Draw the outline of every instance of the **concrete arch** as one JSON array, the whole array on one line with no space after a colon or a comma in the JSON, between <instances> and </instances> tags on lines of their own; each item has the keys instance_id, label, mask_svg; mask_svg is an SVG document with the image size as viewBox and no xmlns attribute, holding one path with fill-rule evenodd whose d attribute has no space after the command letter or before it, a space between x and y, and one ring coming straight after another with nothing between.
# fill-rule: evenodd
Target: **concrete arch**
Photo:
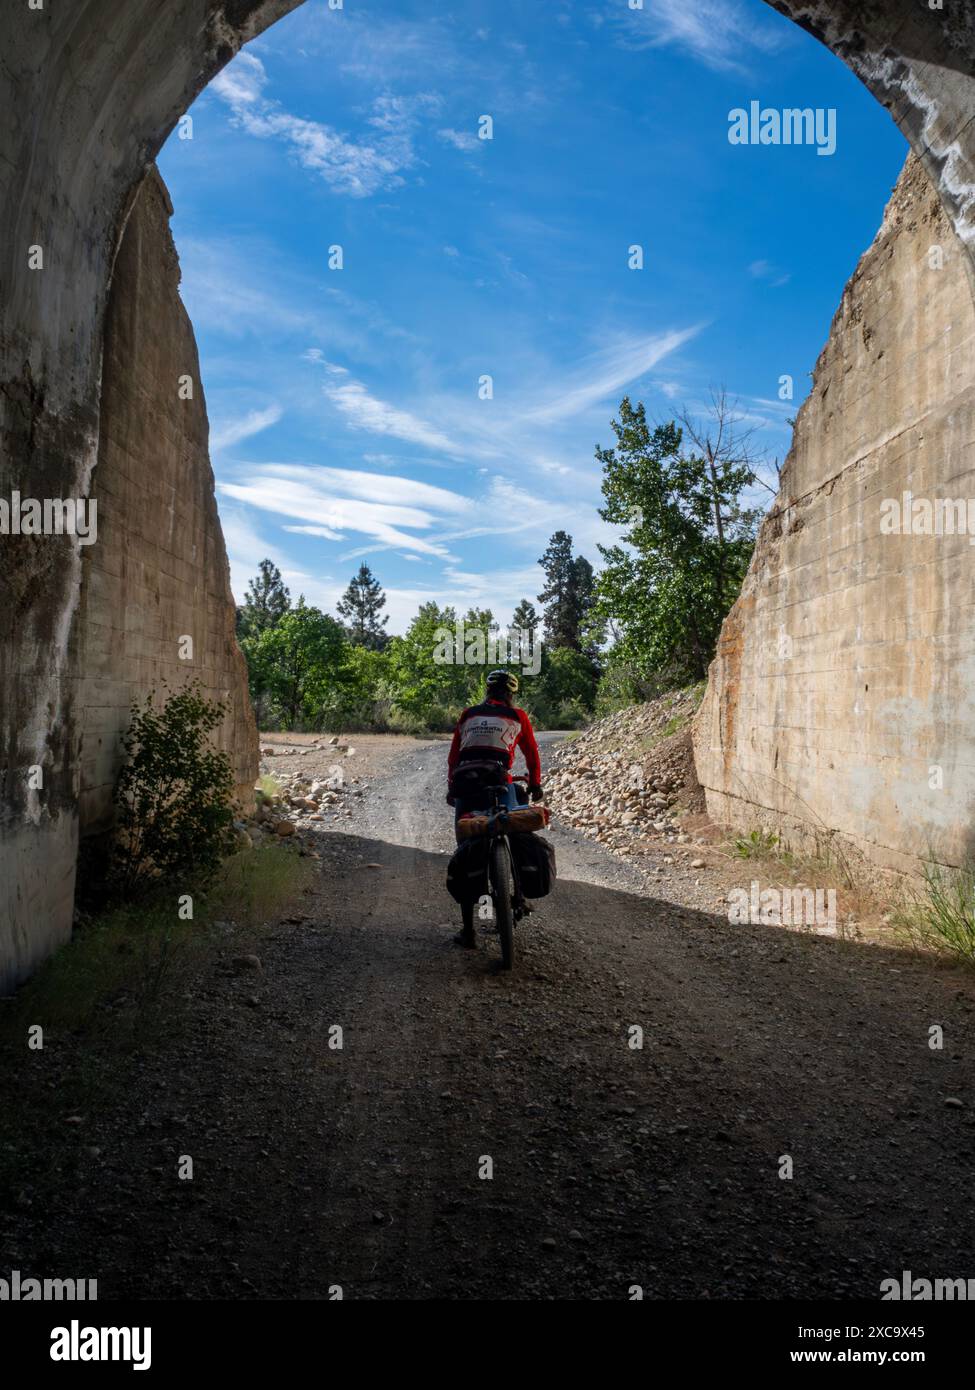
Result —
<instances>
[{"instance_id":1,"label":"concrete arch","mask_svg":"<svg viewBox=\"0 0 975 1390\"><path fill-rule=\"evenodd\" d=\"M0 81L5 119L0 146L0 498L16 491L39 498L87 496L99 443L104 325L115 259L136 193L153 159L183 111L242 45L303 2L294 0L88 0L41 0L42 8L9 0ZM0 587L0 988L10 987L70 932L77 843L80 733L76 694L67 663L79 596L81 565L77 541L66 536L29 544L4 540ZM840 55L891 112L924 163L969 257L975 256L975 127L972 123L975 22L972 0L933 10L922 0L776 2L774 6ZM23 771L33 764L45 768L43 793L28 790ZM43 250L44 270L28 270L28 249Z\"/></svg>"},{"instance_id":2,"label":"concrete arch","mask_svg":"<svg viewBox=\"0 0 975 1390\"><path fill-rule=\"evenodd\" d=\"M972 0L932 0L783 0L766 0L772 7L804 28L843 60L890 113L928 173L956 233L975 263L975 4Z\"/></svg>"}]
</instances>

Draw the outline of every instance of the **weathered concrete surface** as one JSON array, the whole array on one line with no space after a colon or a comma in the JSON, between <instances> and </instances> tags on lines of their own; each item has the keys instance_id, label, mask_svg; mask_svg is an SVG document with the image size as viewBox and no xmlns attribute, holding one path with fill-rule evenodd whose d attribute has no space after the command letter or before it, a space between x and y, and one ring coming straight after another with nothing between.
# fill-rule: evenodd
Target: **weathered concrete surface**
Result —
<instances>
[{"instance_id":1,"label":"weathered concrete surface","mask_svg":"<svg viewBox=\"0 0 975 1390\"><path fill-rule=\"evenodd\" d=\"M129 724L131 704L142 700L147 690L179 689L191 679L200 679L208 697L226 702L229 711L214 740L233 757L240 800L251 803L258 766L258 736L248 694L246 668L234 634L235 609L208 453L208 424L193 330L179 295L179 263L168 224L172 209L163 181L153 169L137 195L115 266L106 323L98 454L90 491L98 507L99 540L83 550L81 596L67 666L80 719L80 834L102 831L111 824L113 787L121 765L120 737ZM188 380L193 398L180 399L179 380Z\"/></svg>"},{"instance_id":2,"label":"weathered concrete surface","mask_svg":"<svg viewBox=\"0 0 975 1390\"><path fill-rule=\"evenodd\" d=\"M298 5L296 0L166 0L76 0L35 10L5 5L0 73L0 376L0 497L15 491L37 498L86 498L97 453L102 332L112 266L133 194L172 127L202 88L246 40ZM70 932L78 829L81 723L68 666L69 638L81 581L80 548L73 537L0 537L0 988L9 988ZM43 767L44 789L29 791L28 768ZM43 269L28 270L30 247L43 248Z\"/></svg>"},{"instance_id":3,"label":"weathered concrete surface","mask_svg":"<svg viewBox=\"0 0 975 1390\"><path fill-rule=\"evenodd\" d=\"M881 534L881 504L910 490L916 498L975 498L975 316L964 247L916 158L910 157L877 234L845 291L798 419L776 502L765 522L741 596L726 621L695 730L695 758L712 816L740 827L775 826L793 840L825 842L837 834L883 866L909 870L926 854L956 865L973 846L975 798L975 643L973 639L973 551L969 535Z\"/></svg>"}]
</instances>

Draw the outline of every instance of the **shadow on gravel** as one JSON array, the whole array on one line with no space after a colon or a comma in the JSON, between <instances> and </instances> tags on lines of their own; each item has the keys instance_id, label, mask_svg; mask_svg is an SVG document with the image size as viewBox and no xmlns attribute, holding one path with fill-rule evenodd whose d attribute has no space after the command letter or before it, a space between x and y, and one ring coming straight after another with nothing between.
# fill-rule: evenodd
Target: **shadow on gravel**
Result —
<instances>
[{"instance_id":1,"label":"shadow on gravel","mask_svg":"<svg viewBox=\"0 0 975 1390\"><path fill-rule=\"evenodd\" d=\"M259 972L237 968L233 940L172 1004L171 1028L141 1053L117 1060L111 1089L75 1095L78 1039L53 1035L44 1050L9 1066L3 1084L45 1106L46 1126L31 1135L6 1133L0 1264L35 1274L98 1277L100 1297L327 1297L337 1283L349 1298L627 1298L635 1284L649 1297L877 1297L881 1280L908 1268L927 1277L968 1277L970 1270L972 987L969 979L906 954L749 925L565 878L519 934L520 959L511 975L495 971L496 943L471 954L448 945L460 914L444 890L447 856L359 836L327 836L335 855L299 913L262 933ZM193 1157L192 1180L178 1177L183 1157Z\"/></svg>"}]
</instances>

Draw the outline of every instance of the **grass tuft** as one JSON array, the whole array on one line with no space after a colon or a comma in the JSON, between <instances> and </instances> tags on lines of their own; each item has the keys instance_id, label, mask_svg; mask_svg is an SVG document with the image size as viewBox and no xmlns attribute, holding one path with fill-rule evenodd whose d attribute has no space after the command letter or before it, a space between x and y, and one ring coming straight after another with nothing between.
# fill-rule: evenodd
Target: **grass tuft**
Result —
<instances>
[{"instance_id":1,"label":"grass tuft","mask_svg":"<svg viewBox=\"0 0 975 1390\"><path fill-rule=\"evenodd\" d=\"M951 956L970 966L975 965L975 863L970 863L955 871L934 863L927 863L924 869L923 888L912 888L907 902L893 917L894 927L899 929L916 948L930 950Z\"/></svg>"}]
</instances>

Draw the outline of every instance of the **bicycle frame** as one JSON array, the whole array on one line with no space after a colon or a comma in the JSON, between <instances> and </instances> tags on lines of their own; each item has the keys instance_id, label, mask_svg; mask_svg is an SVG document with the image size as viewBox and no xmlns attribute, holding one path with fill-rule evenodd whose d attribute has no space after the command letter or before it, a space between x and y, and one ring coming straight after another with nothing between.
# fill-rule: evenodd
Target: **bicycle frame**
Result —
<instances>
[{"instance_id":1,"label":"bicycle frame","mask_svg":"<svg viewBox=\"0 0 975 1390\"><path fill-rule=\"evenodd\" d=\"M507 842L508 824L508 806L501 804L502 786L490 788L492 804L488 811L489 825L485 836L495 839L504 838ZM512 905L514 920L519 922L529 911L522 890L515 858L511 851L510 844L506 844L511 868L514 893ZM527 777L519 775L512 778L512 782L527 782Z\"/></svg>"}]
</instances>

